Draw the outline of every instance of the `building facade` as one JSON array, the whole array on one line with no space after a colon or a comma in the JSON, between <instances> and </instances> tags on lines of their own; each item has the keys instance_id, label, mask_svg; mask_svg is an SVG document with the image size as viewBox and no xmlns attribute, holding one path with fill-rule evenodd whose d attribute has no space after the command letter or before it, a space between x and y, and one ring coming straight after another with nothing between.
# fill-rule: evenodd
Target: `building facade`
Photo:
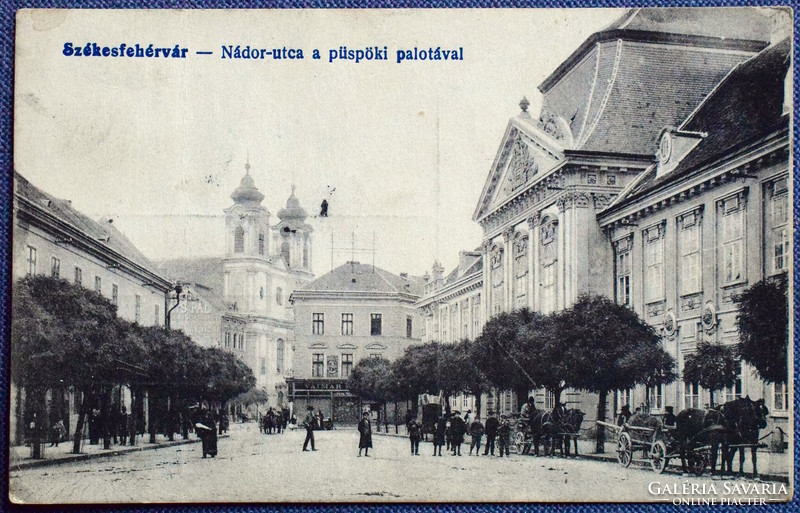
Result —
<instances>
[{"instance_id":1,"label":"building facade","mask_svg":"<svg viewBox=\"0 0 800 513\"><path fill-rule=\"evenodd\" d=\"M614 254L614 297L662 332L665 348L676 360L679 372L700 341L728 344L739 343L736 296L758 281L792 273L791 189L789 117L791 110L791 44L787 37L732 70L680 125L661 130L656 163L598 216L600 226L607 232ZM752 368L743 363L734 386L714 394L717 403L746 396L765 399L774 423L788 431L790 404L787 385L766 385ZM701 408L710 403L710 392L693 383L677 382L666 386L620 392L616 403L648 404L655 412L663 412L664 406Z\"/></svg>"},{"instance_id":2,"label":"building facade","mask_svg":"<svg viewBox=\"0 0 800 513\"><path fill-rule=\"evenodd\" d=\"M67 280L102 294L116 306L119 317L146 326L163 325L172 285L140 251L115 227L110 219L94 220L72 207L71 201L56 198L39 189L15 171L14 175L12 253L12 281L28 275L45 275ZM49 391L47 399L51 416L56 412L62 417L70 433L74 432L80 401L71 390ZM12 385L10 423L12 443L21 442L24 411L24 392ZM129 397L124 389L117 391L117 404L128 403Z\"/></svg>"},{"instance_id":3,"label":"building facade","mask_svg":"<svg viewBox=\"0 0 800 513\"><path fill-rule=\"evenodd\" d=\"M546 314L570 307L581 293L615 296L615 253L607 231L597 218L622 194L639 182L654 165L664 127L680 126L718 86L732 70L766 48L774 31L775 17L753 8L718 11L707 9L666 9L631 9L609 27L592 35L539 86L543 105L538 115L530 115L525 97L520 103L521 112L509 121L472 218L483 227L481 319L524 307ZM593 421L597 409L596 396L569 390L561 397L571 406L587 412L587 422ZM549 407L551 400L543 390L534 392L541 407ZM729 17L727 24L714 19L721 15Z\"/></svg>"},{"instance_id":4,"label":"building facade","mask_svg":"<svg viewBox=\"0 0 800 513\"><path fill-rule=\"evenodd\" d=\"M353 423L359 419L360 402L347 389L347 380L354 367L364 358L382 357L391 361L401 356L406 348L421 341L422 328L418 313L414 306L421 293L421 280L406 274L397 275L376 267L356 262L348 262L295 291L291 296L295 319L294 370L289 385L295 412L304 412L307 405L311 405L336 422Z\"/></svg>"},{"instance_id":5,"label":"building facade","mask_svg":"<svg viewBox=\"0 0 800 513\"><path fill-rule=\"evenodd\" d=\"M182 330L206 346L220 347L235 354L250 367L256 378L256 386L267 391L269 405L287 405L288 391L286 380L292 373L291 347L293 342L294 319L289 297L293 291L312 280L311 254L313 228L306 223L307 214L292 190L284 208L277 211L278 223L270 224L271 214L262 203L264 196L256 186L248 163L240 185L230 194L234 204L225 210L225 256L221 258L207 258L172 260L160 263L165 273L185 285L181 304L172 312L171 323L173 328Z\"/></svg>"}]
</instances>

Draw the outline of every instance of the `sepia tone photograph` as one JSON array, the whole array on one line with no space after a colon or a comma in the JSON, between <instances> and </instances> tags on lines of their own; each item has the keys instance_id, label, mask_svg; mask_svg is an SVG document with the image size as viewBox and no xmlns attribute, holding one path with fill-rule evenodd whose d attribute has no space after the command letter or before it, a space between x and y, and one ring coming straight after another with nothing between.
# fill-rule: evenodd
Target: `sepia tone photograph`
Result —
<instances>
[{"instance_id":1,"label":"sepia tone photograph","mask_svg":"<svg viewBox=\"0 0 800 513\"><path fill-rule=\"evenodd\" d=\"M15 52L8 487L14 504L644 502L684 505L758 505L792 500L794 483L792 146L793 12L789 7L665 8L620 9L118 10L21 9L16 16Z\"/></svg>"}]
</instances>

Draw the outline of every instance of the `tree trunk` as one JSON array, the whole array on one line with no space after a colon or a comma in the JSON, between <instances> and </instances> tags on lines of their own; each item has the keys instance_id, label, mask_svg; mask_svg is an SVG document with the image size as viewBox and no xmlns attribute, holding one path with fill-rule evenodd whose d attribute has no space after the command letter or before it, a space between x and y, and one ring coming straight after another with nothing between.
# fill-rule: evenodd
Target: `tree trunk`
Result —
<instances>
[{"instance_id":1,"label":"tree trunk","mask_svg":"<svg viewBox=\"0 0 800 513\"><path fill-rule=\"evenodd\" d=\"M111 388L107 386L103 386L101 393L101 410L102 420L101 425L104 450L109 450L111 447L111 439L110 435L111 429L111 419L110 402Z\"/></svg>"},{"instance_id":2,"label":"tree trunk","mask_svg":"<svg viewBox=\"0 0 800 513\"><path fill-rule=\"evenodd\" d=\"M83 432L85 420L87 413L87 393L81 389L76 389L76 392L79 396L81 400L78 417L74 434L73 451L74 454L79 454Z\"/></svg>"},{"instance_id":3,"label":"tree trunk","mask_svg":"<svg viewBox=\"0 0 800 513\"><path fill-rule=\"evenodd\" d=\"M710 407L713 408L714 406L715 401L714 400L714 391L712 390L710 390Z\"/></svg>"},{"instance_id":4,"label":"tree trunk","mask_svg":"<svg viewBox=\"0 0 800 513\"><path fill-rule=\"evenodd\" d=\"M598 395L597 421L606 421L606 412L607 390L601 390ZM605 433L604 426L597 424L596 441L596 453L600 454L604 453Z\"/></svg>"},{"instance_id":5,"label":"tree trunk","mask_svg":"<svg viewBox=\"0 0 800 513\"><path fill-rule=\"evenodd\" d=\"M147 423L149 435L149 443L153 444L156 443L156 422L155 422L157 403L155 388L148 388L148 416Z\"/></svg>"},{"instance_id":6,"label":"tree trunk","mask_svg":"<svg viewBox=\"0 0 800 513\"><path fill-rule=\"evenodd\" d=\"M137 388L138 389L131 389L131 403L130 414L127 428L129 437L129 445L134 446L137 432L137 426L139 422L139 415L140 413L139 406L142 394L142 390Z\"/></svg>"},{"instance_id":7,"label":"tree trunk","mask_svg":"<svg viewBox=\"0 0 800 513\"><path fill-rule=\"evenodd\" d=\"M554 396L554 406L559 406L561 403L561 395L563 391L563 389L559 388L553 392Z\"/></svg>"},{"instance_id":8,"label":"tree trunk","mask_svg":"<svg viewBox=\"0 0 800 513\"><path fill-rule=\"evenodd\" d=\"M475 398L475 406L476 410L475 413L475 417L486 418L481 414L482 402L482 390L473 390L472 393Z\"/></svg>"}]
</instances>

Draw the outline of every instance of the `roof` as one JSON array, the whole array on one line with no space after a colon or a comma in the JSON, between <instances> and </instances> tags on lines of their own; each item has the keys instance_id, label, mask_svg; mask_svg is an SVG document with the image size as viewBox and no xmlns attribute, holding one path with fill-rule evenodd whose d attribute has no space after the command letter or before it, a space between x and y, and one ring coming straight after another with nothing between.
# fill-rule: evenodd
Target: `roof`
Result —
<instances>
[{"instance_id":1,"label":"roof","mask_svg":"<svg viewBox=\"0 0 800 513\"><path fill-rule=\"evenodd\" d=\"M550 75L539 87L544 95L542 116L556 116L572 133L574 144L568 149L636 155L652 155L661 129L667 125L676 125L686 118L734 66L765 48L771 31L771 20L754 8L706 9L657 8L631 10L607 28L594 34Z\"/></svg>"},{"instance_id":2,"label":"roof","mask_svg":"<svg viewBox=\"0 0 800 513\"><path fill-rule=\"evenodd\" d=\"M790 64L791 40L786 38L733 69L728 75L682 124L680 130L706 133L698 145L684 157L674 170L658 178L654 165L615 206L627 203L666 183L672 182L694 171L739 147L743 147L773 132L788 127L788 116L783 113L784 95L784 81Z\"/></svg>"},{"instance_id":3,"label":"roof","mask_svg":"<svg viewBox=\"0 0 800 513\"><path fill-rule=\"evenodd\" d=\"M14 194L29 201L43 211L72 226L100 245L104 246L126 258L151 273L161 276L156 267L126 236L113 225L113 220L109 219L94 220L73 207L71 201L57 198L43 191L31 183L15 170L14 175Z\"/></svg>"},{"instance_id":4,"label":"roof","mask_svg":"<svg viewBox=\"0 0 800 513\"><path fill-rule=\"evenodd\" d=\"M223 257L209 257L203 258L170 259L157 262L159 270L173 281L191 285L196 294L206 300L215 308L222 311L227 311L224 300L223 263Z\"/></svg>"},{"instance_id":5,"label":"roof","mask_svg":"<svg viewBox=\"0 0 800 513\"><path fill-rule=\"evenodd\" d=\"M443 281L445 286L453 283L466 276L482 272L483 266L483 259L479 248L471 252L463 252L460 254L459 265L454 268Z\"/></svg>"},{"instance_id":6,"label":"roof","mask_svg":"<svg viewBox=\"0 0 800 513\"><path fill-rule=\"evenodd\" d=\"M357 262L347 262L300 288L297 292L329 292L333 291L342 292L400 293L412 294L418 296L422 294L423 283L421 278L413 276L402 277L380 268Z\"/></svg>"}]
</instances>

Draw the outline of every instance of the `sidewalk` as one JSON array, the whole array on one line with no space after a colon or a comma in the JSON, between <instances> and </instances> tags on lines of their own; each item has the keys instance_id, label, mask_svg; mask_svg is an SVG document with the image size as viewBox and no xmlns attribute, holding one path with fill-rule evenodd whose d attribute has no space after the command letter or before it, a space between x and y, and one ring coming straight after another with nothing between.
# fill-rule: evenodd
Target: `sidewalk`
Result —
<instances>
[{"instance_id":1,"label":"sidewalk","mask_svg":"<svg viewBox=\"0 0 800 513\"><path fill-rule=\"evenodd\" d=\"M74 444L71 440L61 443L56 447L50 447L49 443L44 444L43 451L43 459L31 459L31 446L15 446L9 447L9 471L13 471L74 462L122 455L133 452L152 450L200 442L199 438L193 433L189 433L189 438L184 440L179 434L175 434L174 441L169 441L167 437L160 434L156 436L156 444L149 443L149 434L137 438L135 446L125 445L126 446L112 444L110 449L103 449L103 442L91 446L88 439L83 441L80 454L71 453ZM229 438L229 434L218 435L220 439Z\"/></svg>"},{"instance_id":2,"label":"sidewalk","mask_svg":"<svg viewBox=\"0 0 800 513\"><path fill-rule=\"evenodd\" d=\"M757 454L758 461L759 479L765 481L774 481L789 484L789 469L793 467L792 452L776 453L759 450ZM579 458L603 461L619 465L617 460L616 443L612 442L605 442L605 453L601 454L595 453L595 440L578 440ZM373 431L373 435L407 438L404 427L400 427L399 434L395 435L390 426L390 433L378 432ZM672 473L682 473L679 460L670 460L669 466L666 471ZM752 463L750 451L748 449L744 466L746 476L752 473ZM635 461L630 465L651 468L650 463L642 461ZM734 459L733 468L738 470L738 452ZM643 454L639 453L634 457L641 458ZM556 457L560 457L560 452L556 452ZM571 445L571 452L574 451L574 445ZM705 476L709 476L707 468ZM469 442L469 435L465 440Z\"/></svg>"}]
</instances>

